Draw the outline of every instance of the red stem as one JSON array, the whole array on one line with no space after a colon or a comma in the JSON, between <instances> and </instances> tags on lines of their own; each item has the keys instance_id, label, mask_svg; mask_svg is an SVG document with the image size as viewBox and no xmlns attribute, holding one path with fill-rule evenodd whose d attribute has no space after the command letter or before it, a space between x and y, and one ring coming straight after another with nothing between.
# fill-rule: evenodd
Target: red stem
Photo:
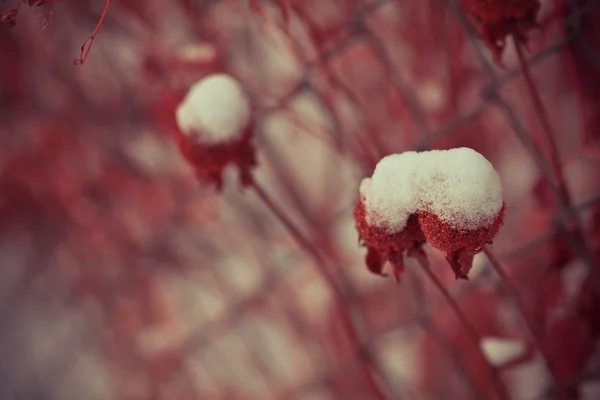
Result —
<instances>
[{"instance_id":1,"label":"red stem","mask_svg":"<svg viewBox=\"0 0 600 400\"><path fill-rule=\"evenodd\" d=\"M537 88L531 75L530 67L525 58L522 45L518 40L513 39L518 57L529 93L532 99L534 107L540 119L545 137L545 139L549 153L549 158L550 164L554 172L558 187L561 195L559 199L563 207L570 207L571 203L570 196L565 181L557 145L555 139L555 133L550 121L548 114L544 106Z\"/></svg>"},{"instance_id":2,"label":"red stem","mask_svg":"<svg viewBox=\"0 0 600 400\"><path fill-rule=\"evenodd\" d=\"M550 164L554 172L558 187L558 199L562 210L563 218L567 217L567 221L559 220L558 224L572 223L574 238L577 245L574 249L586 264L590 272L595 279L597 287L600 287L600 272L596 265L595 258L588 249L585 239L582 234L583 230L576 215L572 217L573 212L571 196L567 188L555 139L555 134L553 129L547 112L542 102L541 97L532 77L529 64L526 61L521 42L513 38L514 43L525 81L536 111L540 119L545 137L546 142L549 152ZM564 228L565 234L569 235L569 229L565 226ZM566 238L571 242L571 238Z\"/></svg>"},{"instance_id":3,"label":"red stem","mask_svg":"<svg viewBox=\"0 0 600 400\"><path fill-rule=\"evenodd\" d=\"M437 277L430 268L430 264L424 252L417 251L410 255L417 260L431 282L435 285L442 295L461 324L465 332L474 346L479 357L486 366L492 379L496 391L500 399L509 399L507 390L500 378L497 369L489 363L482 351L480 345L481 340L478 334L465 315L456 301Z\"/></svg>"},{"instance_id":4,"label":"red stem","mask_svg":"<svg viewBox=\"0 0 600 400\"><path fill-rule=\"evenodd\" d=\"M258 182L252 181L251 185L258 196L267 207L280 221L294 238L305 250L312 259L333 293L336 301L336 311L341 318L346 332L350 340L358 350L362 342L349 314L343 303L344 296L337 284L334 276L326 266L326 262L319 252L310 241L301 232L291 220L275 203ZM374 373L374 368L368 359L361 366L368 383L372 390L375 399L385 400L386 396L379 386Z\"/></svg>"},{"instance_id":5,"label":"red stem","mask_svg":"<svg viewBox=\"0 0 600 400\"><path fill-rule=\"evenodd\" d=\"M552 361L545 348L540 337L539 331L532 322L521 300L521 297L516 288L512 283L501 264L486 245L484 252L488 259L492 267L498 275L503 285L504 289L513 302L521 318L523 327L526 332L530 337L531 343L542 357L548 369L554 380L557 387L557 399L569 399L570 397L558 377L553 366Z\"/></svg>"},{"instance_id":6,"label":"red stem","mask_svg":"<svg viewBox=\"0 0 600 400\"><path fill-rule=\"evenodd\" d=\"M80 57L74 61L76 65L83 65L83 64L87 58L92 46L96 36L106 16L109 7L112 0L106 0L105 7L99 20L91 36L86 39L81 48L80 53Z\"/></svg>"}]
</instances>

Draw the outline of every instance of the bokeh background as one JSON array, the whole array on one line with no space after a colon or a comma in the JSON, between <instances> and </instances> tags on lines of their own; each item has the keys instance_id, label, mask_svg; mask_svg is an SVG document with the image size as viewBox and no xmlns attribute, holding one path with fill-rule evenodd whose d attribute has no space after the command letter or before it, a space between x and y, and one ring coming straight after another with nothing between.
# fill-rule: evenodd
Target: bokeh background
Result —
<instances>
[{"instance_id":1,"label":"bokeh background","mask_svg":"<svg viewBox=\"0 0 600 400\"><path fill-rule=\"evenodd\" d=\"M541 0L537 27L529 29L522 59L509 36L500 67L478 35L482 26L454 0L359 0L55 0L38 6L21 3L14 26L0 25L0 399L131 400L248 399L494 399L500 381L510 399L600 399L598 336L600 332L599 262L600 252L600 1ZM369 274L351 216L360 182L384 155L410 150L441 149L469 146L486 156L501 174L508 209L505 224L490 250L506 272L511 285L500 279L484 253L477 256L469 281L456 281L441 252L426 247L433 271L465 314L481 342L476 346L444 297L416 262L409 260L402 283ZM223 191L199 183L165 128L173 95L214 71L236 75L253 101L258 165L253 174L272 204L252 188L240 189L235 171L226 171ZM19 0L0 1L3 13L18 6ZM74 65L82 48L90 51L83 65ZM87 40L101 20L92 48ZM561 166L553 169L553 148L558 154ZM479 357L482 346L488 362Z\"/></svg>"}]
</instances>

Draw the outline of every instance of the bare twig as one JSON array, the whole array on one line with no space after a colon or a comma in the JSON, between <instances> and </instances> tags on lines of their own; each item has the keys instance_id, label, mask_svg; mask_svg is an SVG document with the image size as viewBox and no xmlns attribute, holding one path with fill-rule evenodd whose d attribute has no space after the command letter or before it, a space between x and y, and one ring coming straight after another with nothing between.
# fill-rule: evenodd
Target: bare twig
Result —
<instances>
[{"instance_id":1,"label":"bare twig","mask_svg":"<svg viewBox=\"0 0 600 400\"><path fill-rule=\"evenodd\" d=\"M338 286L334 276L330 270L326 267L327 263L315 246L304 235L296 226L292 221L275 203L258 182L253 181L251 185L258 196L265 205L278 219L313 260L319 271L334 294L336 301L336 311L341 318L350 341L354 343L358 351L362 349L360 336L344 303L344 295ZM360 364L368 383L371 388L374 398L383 400L387 398L376 379L374 374L375 368L370 363L370 357L365 357L365 362Z\"/></svg>"},{"instance_id":2,"label":"bare twig","mask_svg":"<svg viewBox=\"0 0 600 400\"><path fill-rule=\"evenodd\" d=\"M542 357L549 371L553 378L559 395L558 399L569 399L568 395L563 388L563 384L560 381L555 371L552 361L543 344L540 335L539 329L534 326L522 302L520 295L503 268L501 264L486 245L484 252L488 259L492 267L498 275L503 285L504 290L509 296L518 312L524 329L530 338L531 342L535 349Z\"/></svg>"},{"instance_id":3,"label":"bare twig","mask_svg":"<svg viewBox=\"0 0 600 400\"><path fill-rule=\"evenodd\" d=\"M424 252L422 251L416 251L410 255L416 259L429 279L436 287L440 292L444 298L454 314L460 322L465 332L472 343L475 347L478 356L486 366L491 377L496 391L500 399L509 399L508 393L506 388L499 376L498 370L489 363L482 351L480 345L480 337L463 312L456 301L437 277L430 268L430 264Z\"/></svg>"},{"instance_id":4,"label":"bare twig","mask_svg":"<svg viewBox=\"0 0 600 400\"><path fill-rule=\"evenodd\" d=\"M74 59L73 62L76 65L83 65L88 56L94 41L102 24L103 23L109 8L110 4L112 0L106 0L105 7L99 20L91 36L86 39L82 46L80 50L80 55L78 59Z\"/></svg>"}]
</instances>

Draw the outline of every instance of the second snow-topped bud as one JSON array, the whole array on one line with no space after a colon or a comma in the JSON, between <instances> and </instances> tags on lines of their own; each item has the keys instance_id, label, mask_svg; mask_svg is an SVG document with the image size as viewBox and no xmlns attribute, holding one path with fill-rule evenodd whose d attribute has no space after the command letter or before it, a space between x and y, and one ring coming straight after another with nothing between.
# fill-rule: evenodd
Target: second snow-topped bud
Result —
<instances>
[{"instance_id":1,"label":"second snow-topped bud","mask_svg":"<svg viewBox=\"0 0 600 400\"><path fill-rule=\"evenodd\" d=\"M176 117L177 123L182 132L189 136L194 136L196 140L204 145L214 145L239 139L250 120L251 113L249 101L240 84L235 78L226 74L214 74L206 77L191 86L187 94L176 110Z\"/></svg>"},{"instance_id":2,"label":"second snow-topped bud","mask_svg":"<svg viewBox=\"0 0 600 400\"><path fill-rule=\"evenodd\" d=\"M256 165L254 148L252 144L252 112L250 102L240 83L230 75L219 73L207 76L191 86L187 93L175 109L176 136L181 152L195 168L198 178L202 181L216 184L219 189L222 184L222 173L224 168L231 164L239 168L243 186L251 182L251 169Z\"/></svg>"}]
</instances>

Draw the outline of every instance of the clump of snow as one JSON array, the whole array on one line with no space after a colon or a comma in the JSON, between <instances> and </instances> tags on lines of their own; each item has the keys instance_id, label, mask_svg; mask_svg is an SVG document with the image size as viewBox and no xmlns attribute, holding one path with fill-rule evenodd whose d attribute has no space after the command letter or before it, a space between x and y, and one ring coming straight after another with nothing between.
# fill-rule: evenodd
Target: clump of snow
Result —
<instances>
[{"instance_id":1,"label":"clump of snow","mask_svg":"<svg viewBox=\"0 0 600 400\"><path fill-rule=\"evenodd\" d=\"M480 347L485 357L492 366L499 367L522 356L526 350L525 344L521 341L510 339L494 337L485 337L480 342Z\"/></svg>"},{"instance_id":2,"label":"clump of snow","mask_svg":"<svg viewBox=\"0 0 600 400\"><path fill-rule=\"evenodd\" d=\"M423 152L407 152L386 156L378 163L372 177L364 179L359 188L367 211L367 220L370 224L384 227L391 233L398 232L404 229L409 216L419 211L427 211L432 213L455 229L474 229L490 225L495 219L503 204L502 190L499 176L490 162L479 153L469 148L457 148L448 150L435 150Z\"/></svg>"},{"instance_id":3,"label":"clump of snow","mask_svg":"<svg viewBox=\"0 0 600 400\"><path fill-rule=\"evenodd\" d=\"M209 62L214 61L217 57L217 51L214 45L204 43L200 43L198 44L193 44L187 45L182 48L176 53L180 60L184 61L201 63L202 62Z\"/></svg>"},{"instance_id":4,"label":"clump of snow","mask_svg":"<svg viewBox=\"0 0 600 400\"><path fill-rule=\"evenodd\" d=\"M226 74L213 74L202 79L192 85L187 94L176 110L176 119L178 127L184 134L196 137L201 144L212 145L234 140L240 136L250 119L250 103L239 82L231 76Z\"/></svg>"}]
</instances>

